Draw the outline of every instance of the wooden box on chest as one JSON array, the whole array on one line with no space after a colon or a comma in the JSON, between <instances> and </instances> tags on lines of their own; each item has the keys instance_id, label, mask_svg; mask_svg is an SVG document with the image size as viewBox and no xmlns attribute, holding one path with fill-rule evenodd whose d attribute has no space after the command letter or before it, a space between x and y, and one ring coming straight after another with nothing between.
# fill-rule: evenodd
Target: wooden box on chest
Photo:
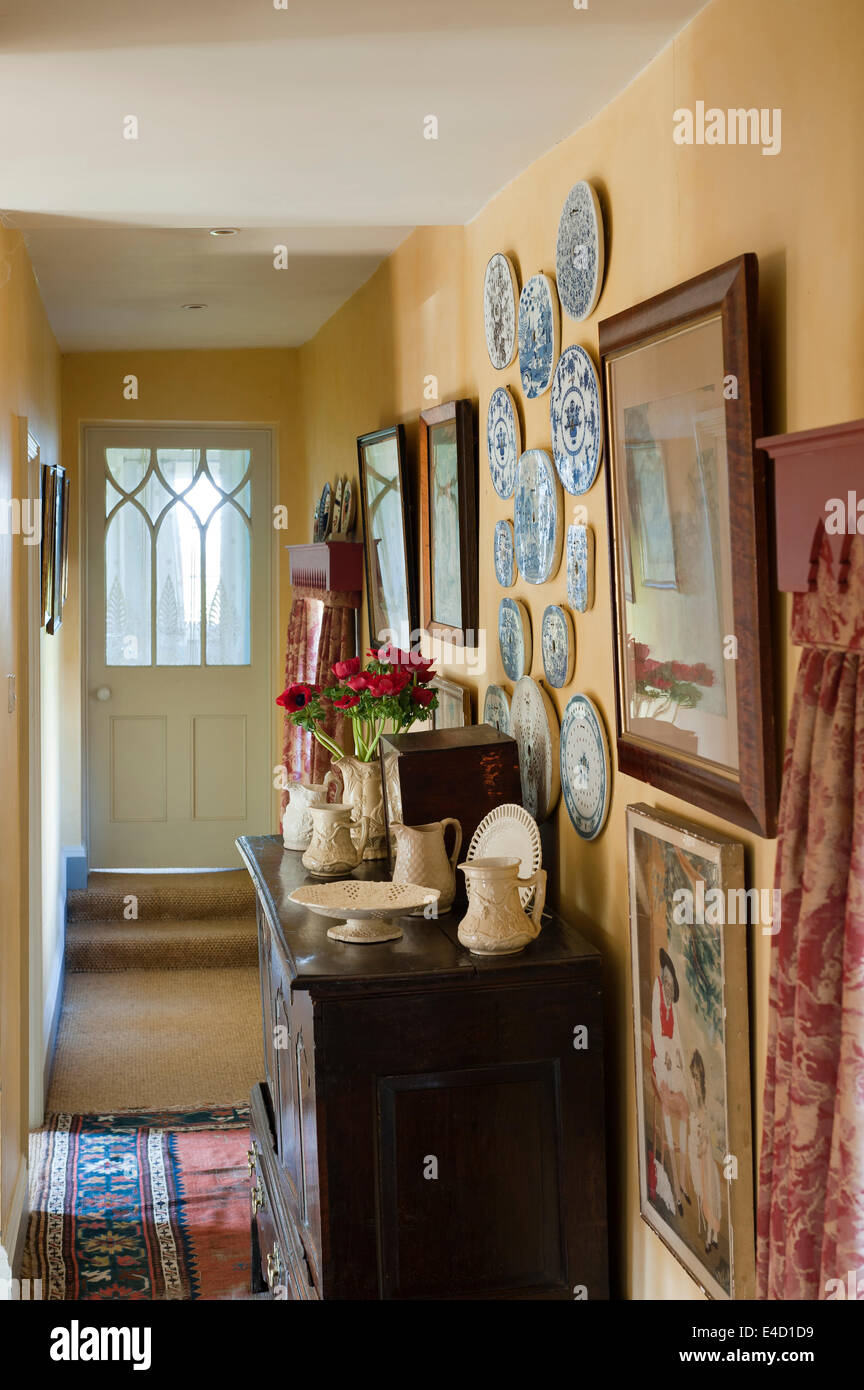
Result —
<instances>
[{"instance_id":1,"label":"wooden box on chest","mask_svg":"<svg viewBox=\"0 0 864 1390\"><path fill-rule=\"evenodd\" d=\"M522 804L517 744L513 738L485 724L470 727L384 736L381 741L386 823L401 822L412 827L452 816L460 822L463 831L462 850L464 854L479 823L491 809L505 803Z\"/></svg>"},{"instance_id":2,"label":"wooden box on chest","mask_svg":"<svg viewBox=\"0 0 864 1390\"><path fill-rule=\"evenodd\" d=\"M551 916L537 941L521 955L495 960L472 957L457 942L458 917L401 919L404 937L396 943L352 947L327 939L325 922L291 903L287 896L306 876L298 855L284 851L277 836L238 841L257 888L266 1080L252 1093L253 1137L250 1158L256 1288L268 1281L290 1299L521 1298L572 1299L578 1287L594 1300L608 1297L604 1129L601 959L574 929Z\"/></svg>"}]
</instances>

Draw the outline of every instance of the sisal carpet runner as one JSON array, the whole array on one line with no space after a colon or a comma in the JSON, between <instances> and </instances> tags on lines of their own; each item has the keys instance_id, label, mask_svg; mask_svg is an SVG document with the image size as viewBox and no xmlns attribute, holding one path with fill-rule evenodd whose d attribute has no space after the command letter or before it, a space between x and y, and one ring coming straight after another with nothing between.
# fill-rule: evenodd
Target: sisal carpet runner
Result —
<instances>
[{"instance_id":1,"label":"sisal carpet runner","mask_svg":"<svg viewBox=\"0 0 864 1390\"><path fill-rule=\"evenodd\" d=\"M54 1115L31 1140L31 1215L23 1273L26 1278L41 1279L43 1300L225 1300L250 1298L250 1215L246 1157L249 1144L249 1114L245 1105L204 1110L139 1112L93 1115Z\"/></svg>"}]
</instances>

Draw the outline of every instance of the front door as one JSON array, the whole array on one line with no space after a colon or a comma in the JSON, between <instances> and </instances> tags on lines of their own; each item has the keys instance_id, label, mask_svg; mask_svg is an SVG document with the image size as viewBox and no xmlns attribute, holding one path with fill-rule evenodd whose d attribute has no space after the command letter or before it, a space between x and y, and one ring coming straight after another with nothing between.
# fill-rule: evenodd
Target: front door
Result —
<instances>
[{"instance_id":1,"label":"front door","mask_svg":"<svg viewBox=\"0 0 864 1390\"><path fill-rule=\"evenodd\" d=\"M262 430L132 426L88 428L85 433L87 520L87 770L89 797L89 860L92 868L237 866L236 836L266 830L270 821L272 696L270 677L270 435Z\"/></svg>"}]
</instances>

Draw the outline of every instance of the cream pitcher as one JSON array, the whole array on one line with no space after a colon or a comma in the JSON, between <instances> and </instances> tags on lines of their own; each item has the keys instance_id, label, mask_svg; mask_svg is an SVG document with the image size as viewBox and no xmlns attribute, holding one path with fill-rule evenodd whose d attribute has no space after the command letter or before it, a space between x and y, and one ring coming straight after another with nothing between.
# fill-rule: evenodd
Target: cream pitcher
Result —
<instances>
[{"instance_id":1,"label":"cream pitcher","mask_svg":"<svg viewBox=\"0 0 864 1390\"><path fill-rule=\"evenodd\" d=\"M282 822L283 844L286 849L298 851L306 850L309 846L312 834L312 821L309 813L312 806L326 804L330 784L335 783L338 787L338 779L332 771L328 771L320 784L308 784L300 781L288 783L289 801L285 809Z\"/></svg>"},{"instance_id":2,"label":"cream pitcher","mask_svg":"<svg viewBox=\"0 0 864 1390\"><path fill-rule=\"evenodd\" d=\"M514 858L491 857L475 859L457 866L465 873L469 897L468 912L458 925L458 939L471 953L479 955L504 955L518 952L539 935L546 892L546 871L540 868L529 878L518 877L520 861ZM534 885L536 891L530 917L522 906L519 889Z\"/></svg>"},{"instance_id":3,"label":"cream pitcher","mask_svg":"<svg viewBox=\"0 0 864 1390\"><path fill-rule=\"evenodd\" d=\"M456 863L462 843L462 829L459 821L453 818L410 827L398 822L390 825L396 846L396 857L392 878L394 884L415 884L439 890L438 911L447 912L454 899L456 887ZM448 857L445 844L445 835L448 827L454 827L454 848Z\"/></svg>"},{"instance_id":4,"label":"cream pitcher","mask_svg":"<svg viewBox=\"0 0 864 1390\"><path fill-rule=\"evenodd\" d=\"M368 821L364 818L358 823L352 821L352 807L341 802L318 806L314 805L308 809L312 820L312 835L309 847L303 855L301 862L314 876L324 878L343 878L358 866L363 857L368 835ZM355 840L355 832L359 832L359 837Z\"/></svg>"}]
</instances>

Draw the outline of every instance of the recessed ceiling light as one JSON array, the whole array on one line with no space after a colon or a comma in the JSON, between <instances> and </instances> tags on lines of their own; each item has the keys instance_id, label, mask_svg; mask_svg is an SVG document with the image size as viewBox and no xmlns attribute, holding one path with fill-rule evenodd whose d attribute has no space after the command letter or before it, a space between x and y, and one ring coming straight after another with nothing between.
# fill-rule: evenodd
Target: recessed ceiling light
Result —
<instances>
[{"instance_id":1,"label":"recessed ceiling light","mask_svg":"<svg viewBox=\"0 0 864 1390\"><path fill-rule=\"evenodd\" d=\"M217 227L209 229L209 234L215 237L232 236L238 234L238 229L230 227Z\"/></svg>"},{"instance_id":2,"label":"recessed ceiling light","mask_svg":"<svg viewBox=\"0 0 864 1390\"><path fill-rule=\"evenodd\" d=\"M191 302L182 305L181 308L185 310L202 310L208 307L205 303Z\"/></svg>"}]
</instances>

